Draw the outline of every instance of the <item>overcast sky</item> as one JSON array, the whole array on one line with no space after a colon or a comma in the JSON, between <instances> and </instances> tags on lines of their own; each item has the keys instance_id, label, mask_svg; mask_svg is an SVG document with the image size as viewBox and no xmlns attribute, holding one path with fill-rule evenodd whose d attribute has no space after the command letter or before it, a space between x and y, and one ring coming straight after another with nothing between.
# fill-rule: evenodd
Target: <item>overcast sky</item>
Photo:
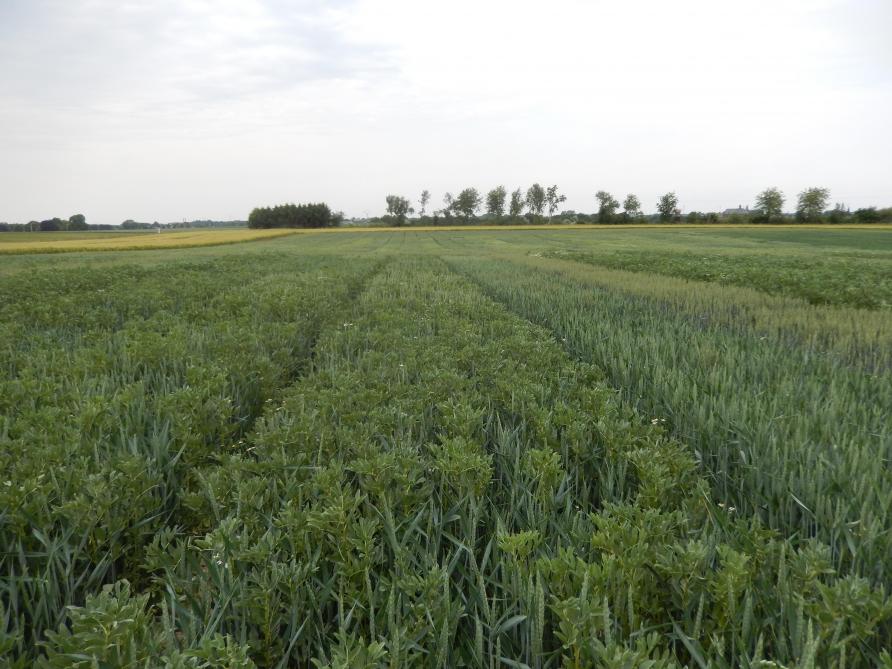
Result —
<instances>
[{"instance_id":1,"label":"overcast sky","mask_svg":"<svg viewBox=\"0 0 892 669\"><path fill-rule=\"evenodd\" d=\"M21 222L83 212L91 223L245 218L253 206L322 200L352 216L381 215L388 192L416 199L423 188L431 189L437 207L445 191L558 184L572 210L593 211L596 190L638 194L648 212L662 192L677 191L683 211L705 211L750 204L759 190L776 185L786 193L790 210L797 192L811 185L830 187L832 200L855 207L892 204L892 8L891 0L491 0L343 0L325 3L308 0L0 0L0 221Z\"/></svg>"}]
</instances>

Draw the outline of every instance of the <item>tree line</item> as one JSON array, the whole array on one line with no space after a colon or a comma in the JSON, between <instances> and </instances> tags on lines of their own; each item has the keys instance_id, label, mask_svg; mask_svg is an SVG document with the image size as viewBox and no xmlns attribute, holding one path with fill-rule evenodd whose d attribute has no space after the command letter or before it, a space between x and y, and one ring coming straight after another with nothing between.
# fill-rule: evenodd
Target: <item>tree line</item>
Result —
<instances>
[{"instance_id":1,"label":"tree line","mask_svg":"<svg viewBox=\"0 0 892 669\"><path fill-rule=\"evenodd\" d=\"M43 232L66 231L84 231L92 229L114 229L114 226L100 226L87 224L84 214L75 214L66 219L56 217L39 221L33 220L28 223L20 224L0 222L0 232Z\"/></svg>"},{"instance_id":2,"label":"tree line","mask_svg":"<svg viewBox=\"0 0 892 669\"><path fill-rule=\"evenodd\" d=\"M795 212L784 213L785 195L777 187L770 187L758 194L753 208L708 212L693 211L682 215L677 194L673 192L664 193L655 204L656 214L644 214L640 199L634 194L627 194L622 202L604 189L595 193L596 212L589 214L561 210L557 222L615 224L652 222L671 223L716 223L720 222L770 224L795 222L804 223L892 223L892 208L880 209L873 207L857 209L853 212L843 204L837 204L829 210L830 190L822 187L808 188L798 194ZM399 226L408 224L412 215L419 214L411 223L425 225L469 224L480 219L500 223L553 223L560 206L566 199L555 185L546 188L536 183L524 191L519 188L509 194L504 186L497 186L483 195L475 188L466 188L454 196L449 192L444 195L442 207L427 214L431 198L430 190L423 190L417 202L418 208L413 207L408 198L391 194L386 196L386 215L378 220L382 223Z\"/></svg>"},{"instance_id":3,"label":"tree line","mask_svg":"<svg viewBox=\"0 0 892 669\"><path fill-rule=\"evenodd\" d=\"M566 200L557 185L545 186L535 183L525 190L518 188L510 193L500 184L483 195L474 187L464 188L455 195L450 192L444 194L442 207L429 211L432 197L428 189L423 190L415 208L408 198L392 194L386 195L386 215L368 222L389 225L465 225L481 222L502 224L575 223L623 224L632 223L740 223L771 224L797 222L802 223L892 223L892 208L860 208L853 211L839 202L829 209L830 193L828 188L812 187L799 192L793 213L784 212L785 194L776 187L767 188L756 196L753 208L708 212L692 211L682 215L677 194L673 192L662 194L655 204L656 214L644 214L639 197L630 193L621 202L608 191L600 190L595 193L596 210L590 214L559 209ZM326 203L307 203L255 208L248 217L248 228L318 228L340 226L344 220L343 212L333 212ZM137 222L129 219L118 226L107 224L87 224L84 214L74 214L67 219L55 218L21 224L0 222L0 232L37 232L168 228L183 227L241 227L245 222L200 220L166 224Z\"/></svg>"},{"instance_id":4,"label":"tree line","mask_svg":"<svg viewBox=\"0 0 892 669\"><path fill-rule=\"evenodd\" d=\"M444 195L442 208L434 210L429 218L433 224L465 224L471 222L483 208L487 217L517 219L525 215L532 219L541 220L547 215L551 220L567 197L560 193L557 185L544 187L536 182L525 191L519 188L509 194L503 185L490 190L484 198L477 189L472 187L463 189L456 196L449 192ZM389 194L386 198L387 212L385 221L398 226L406 224L408 216L417 212L406 197ZM420 219L425 219L431 196L429 190L424 190L418 201Z\"/></svg>"},{"instance_id":5,"label":"tree line","mask_svg":"<svg viewBox=\"0 0 892 669\"><path fill-rule=\"evenodd\" d=\"M312 228L335 227L341 224L343 216L340 212L333 213L325 203L314 203L312 204L286 204L269 207L260 207L253 209L248 218L248 228Z\"/></svg>"},{"instance_id":6,"label":"tree line","mask_svg":"<svg viewBox=\"0 0 892 669\"><path fill-rule=\"evenodd\" d=\"M131 219L124 220L120 225L106 224L88 224L84 215L77 214L65 219L57 217L40 221L33 220L28 223L20 224L0 222L0 232L46 232L69 231L106 231L129 230L144 230L190 228L229 228L244 227L247 223L243 220L220 221L207 219L166 223L153 222L153 223L135 221Z\"/></svg>"}]
</instances>

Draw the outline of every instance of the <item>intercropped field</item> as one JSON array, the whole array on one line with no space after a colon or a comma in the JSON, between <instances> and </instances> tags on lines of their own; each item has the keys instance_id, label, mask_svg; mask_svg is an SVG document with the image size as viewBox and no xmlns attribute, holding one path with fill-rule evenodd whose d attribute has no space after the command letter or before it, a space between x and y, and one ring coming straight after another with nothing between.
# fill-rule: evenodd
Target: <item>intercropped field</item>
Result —
<instances>
[{"instance_id":1,"label":"intercropped field","mask_svg":"<svg viewBox=\"0 0 892 669\"><path fill-rule=\"evenodd\" d=\"M892 667L892 229L641 229L340 231L205 248L3 256L0 271L0 661L11 667L788 667Z\"/></svg>"}]
</instances>

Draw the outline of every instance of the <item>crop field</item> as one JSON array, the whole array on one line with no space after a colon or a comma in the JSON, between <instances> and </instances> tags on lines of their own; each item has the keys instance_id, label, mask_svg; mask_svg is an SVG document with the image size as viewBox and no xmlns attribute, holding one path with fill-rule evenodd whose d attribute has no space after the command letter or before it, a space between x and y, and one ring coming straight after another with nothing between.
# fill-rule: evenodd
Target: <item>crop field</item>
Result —
<instances>
[{"instance_id":1,"label":"crop field","mask_svg":"<svg viewBox=\"0 0 892 669\"><path fill-rule=\"evenodd\" d=\"M217 246L120 252L102 246L60 255L12 254L0 258L0 667L355 668L376 667L837 668L892 666L892 229L749 228L339 231ZM50 244L85 244L71 237Z\"/></svg>"},{"instance_id":2,"label":"crop field","mask_svg":"<svg viewBox=\"0 0 892 669\"><path fill-rule=\"evenodd\" d=\"M0 254L33 254L96 251L140 250L221 245L279 237L297 233L293 230L205 229L167 231L160 233L146 231L108 232L67 232L5 233L0 236Z\"/></svg>"}]
</instances>

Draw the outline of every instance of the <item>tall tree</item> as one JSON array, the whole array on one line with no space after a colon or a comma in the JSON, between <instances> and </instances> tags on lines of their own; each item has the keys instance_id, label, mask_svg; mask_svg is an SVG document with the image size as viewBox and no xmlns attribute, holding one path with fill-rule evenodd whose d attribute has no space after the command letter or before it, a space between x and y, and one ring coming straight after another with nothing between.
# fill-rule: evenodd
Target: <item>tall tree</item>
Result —
<instances>
[{"instance_id":1,"label":"tall tree","mask_svg":"<svg viewBox=\"0 0 892 669\"><path fill-rule=\"evenodd\" d=\"M596 198L599 203L598 218L600 223L608 223L613 222L617 210L621 204L608 192L600 189L596 194Z\"/></svg>"},{"instance_id":2,"label":"tall tree","mask_svg":"<svg viewBox=\"0 0 892 669\"><path fill-rule=\"evenodd\" d=\"M629 217L636 217L641 215L641 206L640 201L635 194L628 194L623 203L624 213Z\"/></svg>"},{"instance_id":3,"label":"tall tree","mask_svg":"<svg viewBox=\"0 0 892 669\"><path fill-rule=\"evenodd\" d=\"M785 199L783 194L777 187L772 187L763 191L756 196L755 208L759 213L759 218L768 223L779 220L782 216L782 210Z\"/></svg>"},{"instance_id":4,"label":"tall tree","mask_svg":"<svg viewBox=\"0 0 892 669\"><path fill-rule=\"evenodd\" d=\"M486 213L499 218L504 216L507 193L505 187L500 185L488 192L486 199Z\"/></svg>"},{"instance_id":5,"label":"tall tree","mask_svg":"<svg viewBox=\"0 0 892 669\"><path fill-rule=\"evenodd\" d=\"M657 203L657 210L662 221L671 221L680 215L680 211L678 207L678 196L673 192L669 192L660 197Z\"/></svg>"},{"instance_id":6,"label":"tall tree","mask_svg":"<svg viewBox=\"0 0 892 669\"><path fill-rule=\"evenodd\" d=\"M419 214L422 218L425 214L426 208L430 201L431 195L429 191L426 189L422 191L419 201Z\"/></svg>"},{"instance_id":7,"label":"tall tree","mask_svg":"<svg viewBox=\"0 0 892 669\"><path fill-rule=\"evenodd\" d=\"M546 202L546 192L544 188L536 182L527 190L525 203L531 214L538 216L541 216L544 210Z\"/></svg>"},{"instance_id":8,"label":"tall tree","mask_svg":"<svg viewBox=\"0 0 892 669\"><path fill-rule=\"evenodd\" d=\"M519 188L514 191L511 194L509 206L509 215L513 218L517 218L521 216L525 205L524 196L522 190Z\"/></svg>"},{"instance_id":9,"label":"tall tree","mask_svg":"<svg viewBox=\"0 0 892 669\"><path fill-rule=\"evenodd\" d=\"M393 217L397 226L403 225L406 221L407 214L412 211L409 200L403 197L395 195L387 195L386 198L387 211L389 216Z\"/></svg>"},{"instance_id":10,"label":"tall tree","mask_svg":"<svg viewBox=\"0 0 892 669\"><path fill-rule=\"evenodd\" d=\"M88 228L84 214L76 214L69 217L68 222L68 229L73 231L78 230L87 230Z\"/></svg>"},{"instance_id":11,"label":"tall tree","mask_svg":"<svg viewBox=\"0 0 892 669\"><path fill-rule=\"evenodd\" d=\"M476 188L464 188L456 197L452 206L454 210L466 220L474 217L481 204L481 198Z\"/></svg>"},{"instance_id":12,"label":"tall tree","mask_svg":"<svg viewBox=\"0 0 892 669\"><path fill-rule=\"evenodd\" d=\"M828 188L811 187L799 193L796 213L798 219L809 222L820 220L829 200L830 192Z\"/></svg>"},{"instance_id":13,"label":"tall tree","mask_svg":"<svg viewBox=\"0 0 892 669\"><path fill-rule=\"evenodd\" d=\"M562 194L559 194L557 185L551 185L546 192L546 200L549 217L552 218L557 211L560 204L566 201L566 196Z\"/></svg>"}]
</instances>

